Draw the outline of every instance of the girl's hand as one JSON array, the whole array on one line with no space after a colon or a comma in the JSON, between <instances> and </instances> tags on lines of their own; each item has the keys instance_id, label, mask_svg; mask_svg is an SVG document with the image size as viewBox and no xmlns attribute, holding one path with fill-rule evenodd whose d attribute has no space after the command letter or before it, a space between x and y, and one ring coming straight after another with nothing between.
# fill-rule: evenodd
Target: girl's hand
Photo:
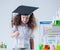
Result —
<instances>
[{"instance_id":1,"label":"girl's hand","mask_svg":"<svg viewBox=\"0 0 60 50\"><path fill-rule=\"evenodd\" d=\"M18 36L19 36L20 33L17 31L11 34L11 36L12 38Z\"/></svg>"},{"instance_id":2,"label":"girl's hand","mask_svg":"<svg viewBox=\"0 0 60 50\"><path fill-rule=\"evenodd\" d=\"M19 36L19 32L17 30L15 33L15 36Z\"/></svg>"}]
</instances>

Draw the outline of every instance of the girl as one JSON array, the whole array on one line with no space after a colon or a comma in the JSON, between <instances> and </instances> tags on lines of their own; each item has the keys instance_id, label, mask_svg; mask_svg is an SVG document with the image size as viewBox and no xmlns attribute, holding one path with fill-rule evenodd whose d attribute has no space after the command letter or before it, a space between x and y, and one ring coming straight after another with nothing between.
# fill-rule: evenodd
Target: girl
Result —
<instances>
[{"instance_id":1,"label":"girl","mask_svg":"<svg viewBox=\"0 0 60 50\"><path fill-rule=\"evenodd\" d=\"M18 13L15 17L14 15L14 18L12 20L12 25L13 27L11 37L15 37L16 41L15 48L26 48L27 50L32 49L34 49L34 39L33 32L36 26L36 23L35 18L33 13L32 13L28 15Z\"/></svg>"}]
</instances>

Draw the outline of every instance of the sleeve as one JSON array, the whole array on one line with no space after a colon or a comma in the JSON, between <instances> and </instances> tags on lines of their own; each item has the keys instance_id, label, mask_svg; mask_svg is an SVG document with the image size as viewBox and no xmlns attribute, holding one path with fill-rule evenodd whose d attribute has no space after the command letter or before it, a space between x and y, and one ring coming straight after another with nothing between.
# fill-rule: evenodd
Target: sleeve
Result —
<instances>
[{"instance_id":1,"label":"sleeve","mask_svg":"<svg viewBox=\"0 0 60 50\"><path fill-rule=\"evenodd\" d=\"M32 33L32 29L30 32L30 39L34 39L34 34Z\"/></svg>"},{"instance_id":2,"label":"sleeve","mask_svg":"<svg viewBox=\"0 0 60 50\"><path fill-rule=\"evenodd\" d=\"M17 31L19 30L15 27L17 26L13 26L12 31L12 33Z\"/></svg>"}]
</instances>

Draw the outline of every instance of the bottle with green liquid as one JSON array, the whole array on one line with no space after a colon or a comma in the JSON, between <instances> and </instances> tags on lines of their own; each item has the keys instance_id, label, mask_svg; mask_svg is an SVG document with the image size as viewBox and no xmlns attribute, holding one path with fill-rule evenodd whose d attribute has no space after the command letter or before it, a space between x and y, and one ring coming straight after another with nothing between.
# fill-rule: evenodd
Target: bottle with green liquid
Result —
<instances>
[{"instance_id":1,"label":"bottle with green liquid","mask_svg":"<svg viewBox=\"0 0 60 50\"><path fill-rule=\"evenodd\" d=\"M39 50L42 50L43 48L43 44L39 44L39 47L38 45Z\"/></svg>"},{"instance_id":2,"label":"bottle with green liquid","mask_svg":"<svg viewBox=\"0 0 60 50\"><path fill-rule=\"evenodd\" d=\"M54 25L60 25L60 20L55 20L54 23Z\"/></svg>"},{"instance_id":3,"label":"bottle with green liquid","mask_svg":"<svg viewBox=\"0 0 60 50\"><path fill-rule=\"evenodd\" d=\"M3 48L7 48L7 46L4 42L3 47Z\"/></svg>"},{"instance_id":4,"label":"bottle with green liquid","mask_svg":"<svg viewBox=\"0 0 60 50\"><path fill-rule=\"evenodd\" d=\"M59 9L56 13L56 17L54 17L55 21L54 19L54 25L60 25L60 20Z\"/></svg>"}]
</instances>

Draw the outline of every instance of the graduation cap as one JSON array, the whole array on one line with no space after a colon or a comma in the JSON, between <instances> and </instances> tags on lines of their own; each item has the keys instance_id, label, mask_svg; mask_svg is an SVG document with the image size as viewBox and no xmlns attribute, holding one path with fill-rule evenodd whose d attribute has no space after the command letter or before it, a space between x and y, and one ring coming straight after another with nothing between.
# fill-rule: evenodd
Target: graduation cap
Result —
<instances>
[{"instance_id":1,"label":"graduation cap","mask_svg":"<svg viewBox=\"0 0 60 50\"><path fill-rule=\"evenodd\" d=\"M22 5L18 7L11 13L18 13L22 15L28 15L32 14L33 11L39 8L37 7L35 7Z\"/></svg>"},{"instance_id":2,"label":"graduation cap","mask_svg":"<svg viewBox=\"0 0 60 50\"><path fill-rule=\"evenodd\" d=\"M13 14L13 12L15 17L15 15L19 14L24 15L31 15L33 12L34 11L39 8L37 7L29 6L21 5L17 7L12 13L12 18L11 23L12 21L12 28L13 26L13 17L14 19Z\"/></svg>"}]
</instances>

